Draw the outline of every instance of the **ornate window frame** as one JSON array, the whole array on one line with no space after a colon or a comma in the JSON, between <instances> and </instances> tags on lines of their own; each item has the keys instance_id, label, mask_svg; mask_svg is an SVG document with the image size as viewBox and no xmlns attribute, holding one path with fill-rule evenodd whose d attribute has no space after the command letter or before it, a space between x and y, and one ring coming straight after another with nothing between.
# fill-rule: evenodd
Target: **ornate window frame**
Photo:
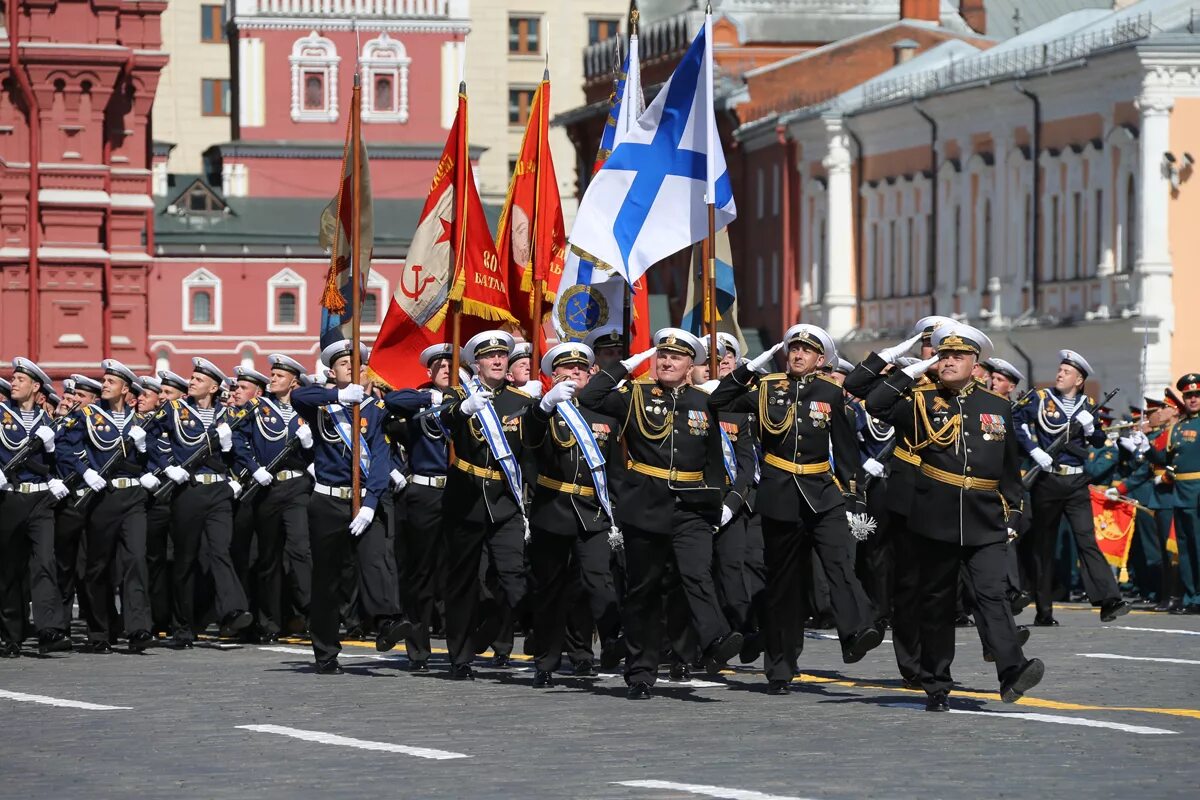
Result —
<instances>
[{"instance_id":1,"label":"ornate window frame","mask_svg":"<svg viewBox=\"0 0 1200 800\"><path fill-rule=\"evenodd\" d=\"M213 332L220 331L222 327L222 280L205 268L198 268L182 280L182 329L186 332ZM203 291L211 295L210 322L198 323L192 321L192 297L194 293Z\"/></svg>"},{"instance_id":2,"label":"ornate window frame","mask_svg":"<svg viewBox=\"0 0 1200 800\"><path fill-rule=\"evenodd\" d=\"M289 61L291 66L291 118L297 122L335 122L338 118L338 65L340 61L335 45L330 39L320 36L314 29L310 34L295 41ZM324 75L326 103L322 110L305 109L303 79L306 72L320 72Z\"/></svg>"},{"instance_id":3,"label":"ornate window frame","mask_svg":"<svg viewBox=\"0 0 1200 800\"><path fill-rule=\"evenodd\" d=\"M362 99L362 120L369 122L388 122L407 123L409 116L408 78L411 61L402 42L389 36L385 30L378 37L367 42L363 47L361 61L366 78ZM388 76L392 78L394 97L392 110L378 110L376 106L375 84L377 76Z\"/></svg>"},{"instance_id":4,"label":"ornate window frame","mask_svg":"<svg viewBox=\"0 0 1200 800\"><path fill-rule=\"evenodd\" d=\"M268 331L272 333L302 333L306 330L307 284L304 278L290 268L284 268L269 279L267 285L267 309ZM284 291L295 293L296 297L296 316L294 322L280 322L279 317L279 298Z\"/></svg>"}]
</instances>

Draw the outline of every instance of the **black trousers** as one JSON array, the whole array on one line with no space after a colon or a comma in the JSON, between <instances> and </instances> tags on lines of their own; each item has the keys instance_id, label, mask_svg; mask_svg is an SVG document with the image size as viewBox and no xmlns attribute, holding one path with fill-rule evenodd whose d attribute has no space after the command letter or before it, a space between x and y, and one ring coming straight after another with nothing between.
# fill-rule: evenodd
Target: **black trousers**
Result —
<instances>
[{"instance_id":1,"label":"black trousers","mask_svg":"<svg viewBox=\"0 0 1200 800\"><path fill-rule=\"evenodd\" d=\"M747 519L743 565L743 574L749 605L749 611L746 628L751 631L756 631L762 626L765 616L766 588L766 568L764 558L764 547L761 517L755 512Z\"/></svg>"},{"instance_id":2,"label":"black trousers","mask_svg":"<svg viewBox=\"0 0 1200 800\"><path fill-rule=\"evenodd\" d=\"M954 657L956 603L961 565L965 567L975 594L976 620L986 647L993 653L998 677L1002 681L1025 662L1007 596L1007 553L1003 541L973 548L912 534L912 553L918 561L918 604L920 624L920 680L926 693L949 692L954 684L949 671Z\"/></svg>"},{"instance_id":3,"label":"black trousers","mask_svg":"<svg viewBox=\"0 0 1200 800\"><path fill-rule=\"evenodd\" d=\"M407 656L412 661L427 661L431 654L431 630L436 612L444 534L442 512L443 489L411 483L404 489L403 500L406 506L407 519L396 527L403 540L404 559L400 566L402 578L401 593L403 607L412 625L412 631L406 642Z\"/></svg>"},{"instance_id":4,"label":"black trousers","mask_svg":"<svg viewBox=\"0 0 1200 800\"><path fill-rule=\"evenodd\" d=\"M745 631L750 610L750 599L746 584L745 573L746 530L747 516L743 509L729 523L714 535L713 579L719 605L733 630Z\"/></svg>"},{"instance_id":5,"label":"black trousers","mask_svg":"<svg viewBox=\"0 0 1200 800\"><path fill-rule=\"evenodd\" d=\"M283 630L284 618L285 576L291 603L301 614L307 615L311 599L313 565L309 532L309 507L313 483L307 474L281 482L276 481L259 490L258 496L252 499L253 526L257 537L257 557L253 569L256 603L256 620L259 630L264 633L277 634Z\"/></svg>"},{"instance_id":6,"label":"black trousers","mask_svg":"<svg viewBox=\"0 0 1200 800\"><path fill-rule=\"evenodd\" d=\"M86 532L86 555L82 593L88 597L86 618L89 642L108 641L120 621L111 617L111 610L114 582L120 587L121 613L126 633L151 630L152 618L148 587L149 581L146 560L146 491L139 486L122 489L108 489L102 492L89 508Z\"/></svg>"},{"instance_id":7,"label":"black trousers","mask_svg":"<svg viewBox=\"0 0 1200 800\"><path fill-rule=\"evenodd\" d=\"M1093 517L1087 475L1063 476L1045 474L1039 477L1031 489L1032 515L1031 537L1033 577L1037 615L1042 618L1052 617L1054 570L1054 551L1061 520L1065 514L1074 537L1081 566L1081 573L1086 593L1093 605L1120 599L1119 589L1110 567L1100 551L1095 539Z\"/></svg>"},{"instance_id":8,"label":"black trousers","mask_svg":"<svg viewBox=\"0 0 1200 800\"><path fill-rule=\"evenodd\" d=\"M86 593L82 591L83 545L85 522L83 514L72 506L77 496L71 494L54 506L54 546L56 566L56 578L65 619L69 624L73 614L73 599L78 595L81 617L86 619L88 614Z\"/></svg>"},{"instance_id":9,"label":"black trousers","mask_svg":"<svg viewBox=\"0 0 1200 800\"><path fill-rule=\"evenodd\" d=\"M233 500L233 521L230 548L230 559L247 600L247 609L255 612L256 620L260 599L257 595L257 587L254 579L255 547L255 518L254 507L260 498L252 498L251 502L247 503L237 499Z\"/></svg>"},{"instance_id":10,"label":"black trousers","mask_svg":"<svg viewBox=\"0 0 1200 800\"><path fill-rule=\"evenodd\" d=\"M20 643L23 639L26 619L24 584L27 575L32 603L34 626L39 633L48 630L65 630L69 621L64 614L56 579L53 499L49 491L27 494L5 491L0 493L0 623L5 641Z\"/></svg>"},{"instance_id":11,"label":"black trousers","mask_svg":"<svg viewBox=\"0 0 1200 800\"><path fill-rule=\"evenodd\" d=\"M475 656L472 644L472 633L489 615L499 615L501 632L511 621L524 600L527 591L524 554L524 525L522 516L516 515L500 523L459 520L447 521L445 526L446 568L445 624L447 642L451 663L456 666L469 664ZM481 561L485 548L496 571L497 591L489 602L481 603Z\"/></svg>"},{"instance_id":12,"label":"black trousers","mask_svg":"<svg viewBox=\"0 0 1200 800\"><path fill-rule=\"evenodd\" d=\"M662 533L627 527L624 531L628 585L623 617L627 648L625 678L628 683L643 682L651 685L656 681L663 635L663 599L667 589L664 579L669 567L673 567L678 579L682 601L674 604L676 613L686 617L699 648L705 648L731 630L719 606L712 578L713 526L696 512L676 506L673 512L671 533ZM678 639L673 630L672 639Z\"/></svg>"},{"instance_id":13,"label":"black trousers","mask_svg":"<svg viewBox=\"0 0 1200 800\"><path fill-rule=\"evenodd\" d=\"M877 528L866 540L856 543L856 574L880 619L890 619L892 615L893 582L895 573L893 533L890 525L892 518L887 510L885 485L880 481L873 481L867 492L866 512L877 522Z\"/></svg>"},{"instance_id":14,"label":"black trousers","mask_svg":"<svg viewBox=\"0 0 1200 800\"><path fill-rule=\"evenodd\" d=\"M892 512L889 516L889 529L893 534L894 578L892 600L891 637L899 671L904 680L914 683L920 681L920 666L921 648L918 591L920 583L920 562L917 551L917 535L908 530L907 517Z\"/></svg>"},{"instance_id":15,"label":"black trousers","mask_svg":"<svg viewBox=\"0 0 1200 800\"><path fill-rule=\"evenodd\" d=\"M170 631L172 616L172 562L170 556L171 507L169 501L163 502L148 500L146 507L146 559L148 575L148 589L151 606L153 631Z\"/></svg>"},{"instance_id":16,"label":"black trousers","mask_svg":"<svg viewBox=\"0 0 1200 800\"><path fill-rule=\"evenodd\" d=\"M308 505L308 522L313 567L310 612L310 630L315 657L319 664L336 658L341 651L339 628L342 607L356 590L362 611L376 622L400 617L394 549L385 519L386 509L378 508L371 524L361 536L355 537L348 531L352 518L351 501L313 493Z\"/></svg>"},{"instance_id":17,"label":"black trousers","mask_svg":"<svg viewBox=\"0 0 1200 800\"><path fill-rule=\"evenodd\" d=\"M206 484L185 485L177 488L172 504L172 525L170 533L174 549L173 576L173 633L180 639L190 639L194 636L197 577L201 572L200 553L204 550L213 584L215 608L218 618L247 608L247 601L230 556L233 520L233 500L231 487L225 482Z\"/></svg>"},{"instance_id":18,"label":"black trousers","mask_svg":"<svg viewBox=\"0 0 1200 800\"><path fill-rule=\"evenodd\" d=\"M566 640L568 618L575 609L577 596L571 590L576 578L591 611L590 617L599 631L602 642L609 643L619 636L620 620L616 597L610 577L608 531L567 533L533 528L529 548L529 560L535 586L533 623L536 639L535 665L538 670L553 671L558 669ZM584 660L575 652L575 661Z\"/></svg>"}]
</instances>

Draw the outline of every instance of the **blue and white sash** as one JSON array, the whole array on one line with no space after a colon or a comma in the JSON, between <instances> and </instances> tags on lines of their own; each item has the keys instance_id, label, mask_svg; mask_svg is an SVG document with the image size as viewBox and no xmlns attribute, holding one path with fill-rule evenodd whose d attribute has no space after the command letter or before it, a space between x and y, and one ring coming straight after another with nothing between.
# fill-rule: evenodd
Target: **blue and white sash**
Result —
<instances>
[{"instance_id":1,"label":"blue and white sash","mask_svg":"<svg viewBox=\"0 0 1200 800\"><path fill-rule=\"evenodd\" d=\"M350 436L353 426L352 417L342 405L326 407L334 423L335 430L342 441L352 452L353 446ZM371 459L370 449L365 436L359 431L360 447L360 464L364 478L369 474Z\"/></svg>"},{"instance_id":2,"label":"blue and white sash","mask_svg":"<svg viewBox=\"0 0 1200 800\"><path fill-rule=\"evenodd\" d=\"M519 508L523 508L522 477L520 466L508 443L499 417L493 405L489 402L474 416L480 423L485 440L494 457L499 464ZM481 392L485 390L478 378L474 376L469 383L471 393Z\"/></svg>"},{"instance_id":3,"label":"blue and white sash","mask_svg":"<svg viewBox=\"0 0 1200 800\"><path fill-rule=\"evenodd\" d=\"M558 404L556 409L580 446L591 473L598 501L611 521L613 516L608 492L606 472L604 468L606 462L591 428L575 405L568 400Z\"/></svg>"},{"instance_id":4,"label":"blue and white sash","mask_svg":"<svg viewBox=\"0 0 1200 800\"><path fill-rule=\"evenodd\" d=\"M738 468L734 448L728 434L718 421L718 429L720 432L722 457L726 473L732 485L737 480Z\"/></svg>"}]
</instances>

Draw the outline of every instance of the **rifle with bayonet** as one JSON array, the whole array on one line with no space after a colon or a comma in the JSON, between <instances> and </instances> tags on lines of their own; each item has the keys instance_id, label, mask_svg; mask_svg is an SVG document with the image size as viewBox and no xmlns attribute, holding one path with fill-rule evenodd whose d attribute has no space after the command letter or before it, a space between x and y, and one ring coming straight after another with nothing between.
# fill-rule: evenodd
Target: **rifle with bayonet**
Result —
<instances>
[{"instance_id":1,"label":"rifle with bayonet","mask_svg":"<svg viewBox=\"0 0 1200 800\"><path fill-rule=\"evenodd\" d=\"M1070 441L1077 416L1084 408L1085 403L1081 403L1069 419L1062 431L1046 450L1047 455L1053 459L1066 448ZM1025 474L1022 478L1022 483L1025 489L1029 489L1043 470L1042 466L1035 463ZM1112 399L1120 392L1120 386L1109 392L1096 407L1098 408L1107 406Z\"/></svg>"}]
</instances>

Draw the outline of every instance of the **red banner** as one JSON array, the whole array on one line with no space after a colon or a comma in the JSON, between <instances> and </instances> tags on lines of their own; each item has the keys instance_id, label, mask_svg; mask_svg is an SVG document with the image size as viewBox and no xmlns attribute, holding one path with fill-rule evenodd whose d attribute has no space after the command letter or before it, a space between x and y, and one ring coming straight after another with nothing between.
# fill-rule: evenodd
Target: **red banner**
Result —
<instances>
[{"instance_id":1,"label":"red banner","mask_svg":"<svg viewBox=\"0 0 1200 800\"><path fill-rule=\"evenodd\" d=\"M1091 486L1090 490L1094 522L1094 532L1098 546L1105 558L1111 566L1121 569L1126 567L1133 537L1137 505L1129 500L1111 500L1105 497L1105 487Z\"/></svg>"}]
</instances>

